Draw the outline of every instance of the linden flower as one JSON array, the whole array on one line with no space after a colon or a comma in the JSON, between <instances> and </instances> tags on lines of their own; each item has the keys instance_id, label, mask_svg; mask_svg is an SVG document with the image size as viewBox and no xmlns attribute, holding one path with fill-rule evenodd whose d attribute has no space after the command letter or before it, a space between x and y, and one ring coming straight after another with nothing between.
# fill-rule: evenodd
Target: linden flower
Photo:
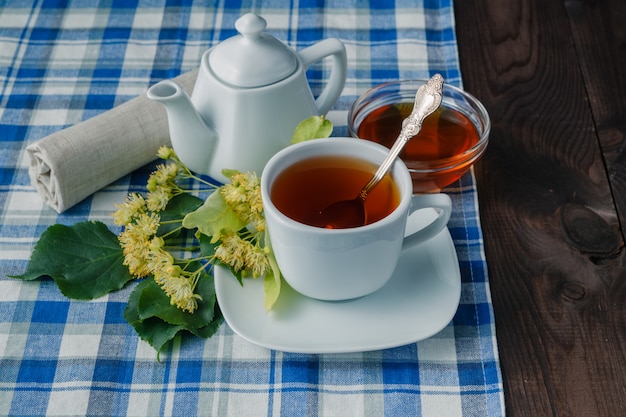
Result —
<instances>
[{"instance_id":1,"label":"linden flower","mask_svg":"<svg viewBox=\"0 0 626 417\"><path fill-rule=\"evenodd\" d=\"M156 167L156 171L152 172L148 180L147 185L147 190L153 192L160 186L175 187L176 185L174 181L178 173L178 167L176 163L172 163L167 165L161 164Z\"/></svg>"},{"instance_id":2,"label":"linden flower","mask_svg":"<svg viewBox=\"0 0 626 417\"><path fill-rule=\"evenodd\" d=\"M124 231L118 235L118 239L123 250L124 258L124 264L128 266L131 274L137 277L143 277L148 275L153 271L150 267L150 244L152 237L156 232L158 228L160 219L158 215L153 214L141 213L135 218L134 222L127 225Z\"/></svg>"},{"instance_id":3,"label":"linden flower","mask_svg":"<svg viewBox=\"0 0 626 417\"><path fill-rule=\"evenodd\" d=\"M260 185L258 185L252 190L248 194L248 202L250 206L250 212L256 215L261 215L263 212L263 206Z\"/></svg>"},{"instance_id":4,"label":"linden flower","mask_svg":"<svg viewBox=\"0 0 626 417\"><path fill-rule=\"evenodd\" d=\"M154 236L150 241L150 243L149 247L151 251L159 251L164 248L165 244L164 240L162 237L158 236Z\"/></svg>"},{"instance_id":5,"label":"linden flower","mask_svg":"<svg viewBox=\"0 0 626 417\"><path fill-rule=\"evenodd\" d=\"M265 274L270 267L269 261L266 254L264 250L258 247L254 247L246 253L245 262L246 267L251 270L254 278L257 278Z\"/></svg>"},{"instance_id":6,"label":"linden flower","mask_svg":"<svg viewBox=\"0 0 626 417\"><path fill-rule=\"evenodd\" d=\"M166 283L172 279L172 278L179 277L182 272L180 266L173 264L168 264L164 262L157 268L153 270L154 278L156 283L163 287L168 284Z\"/></svg>"},{"instance_id":7,"label":"linden flower","mask_svg":"<svg viewBox=\"0 0 626 417\"><path fill-rule=\"evenodd\" d=\"M155 235L158 229L160 222L160 216L154 213L142 213L136 217L135 222L127 226L127 230L129 228L135 230L139 233L143 235L146 241L154 235Z\"/></svg>"},{"instance_id":8,"label":"linden flower","mask_svg":"<svg viewBox=\"0 0 626 417\"><path fill-rule=\"evenodd\" d=\"M140 194L134 193L127 195L125 203L114 205L118 209L112 215L115 224L121 226L129 224L134 218L145 211L146 203L144 199Z\"/></svg>"},{"instance_id":9,"label":"linden flower","mask_svg":"<svg viewBox=\"0 0 626 417\"><path fill-rule=\"evenodd\" d=\"M223 186L221 192L226 202L230 205L236 205L237 203L248 202L249 204L252 199L250 195L254 195L260 187L260 181L255 172L247 172L245 173L237 173L232 176L230 183Z\"/></svg>"},{"instance_id":10,"label":"linden flower","mask_svg":"<svg viewBox=\"0 0 626 417\"><path fill-rule=\"evenodd\" d=\"M174 157L175 155L174 151L173 149L166 146L161 146L158 151L157 154L160 158L166 160Z\"/></svg>"},{"instance_id":11,"label":"linden flower","mask_svg":"<svg viewBox=\"0 0 626 417\"><path fill-rule=\"evenodd\" d=\"M231 206L236 206L242 203L246 203L247 194L245 188L238 186L236 186L232 183L228 183L220 188L220 192L226 202Z\"/></svg>"},{"instance_id":12,"label":"linden flower","mask_svg":"<svg viewBox=\"0 0 626 417\"><path fill-rule=\"evenodd\" d=\"M170 303L177 306L180 309L192 313L198 308L197 300L202 300L201 296L193 292L192 280L185 276L180 266L172 264L168 265L164 263L159 268L154 271L154 279L161 287L165 293L170 299Z\"/></svg>"},{"instance_id":13,"label":"linden flower","mask_svg":"<svg viewBox=\"0 0 626 417\"><path fill-rule=\"evenodd\" d=\"M265 218L263 212L263 207L260 189L258 186L254 191L249 194L249 221L252 222L256 230L263 233L266 229L266 225Z\"/></svg>"},{"instance_id":14,"label":"linden flower","mask_svg":"<svg viewBox=\"0 0 626 417\"><path fill-rule=\"evenodd\" d=\"M172 277L168 278L162 287L168 296L172 305L175 305L182 310L192 313L198 308L197 300L202 300L201 296L194 293L190 280L184 277L179 276L177 277Z\"/></svg>"},{"instance_id":15,"label":"linden flower","mask_svg":"<svg viewBox=\"0 0 626 417\"><path fill-rule=\"evenodd\" d=\"M164 186L158 186L154 191L149 193L146 202L148 209L152 211L161 211L165 209L168 203L172 196L172 191L170 187Z\"/></svg>"},{"instance_id":16,"label":"linden flower","mask_svg":"<svg viewBox=\"0 0 626 417\"><path fill-rule=\"evenodd\" d=\"M263 207L260 188L260 181L255 172L235 173L231 178L231 182L221 187L220 192L226 203L230 206L240 219L246 223L252 223L258 231L265 231L265 220L263 216Z\"/></svg>"},{"instance_id":17,"label":"linden flower","mask_svg":"<svg viewBox=\"0 0 626 417\"><path fill-rule=\"evenodd\" d=\"M221 238L222 243L215 249L215 257L224 263L232 267L234 271L239 272L244 267L245 261L245 251L250 243L242 239L235 233L229 233Z\"/></svg>"},{"instance_id":18,"label":"linden flower","mask_svg":"<svg viewBox=\"0 0 626 417\"><path fill-rule=\"evenodd\" d=\"M261 215L259 215L252 221L256 230L260 232L262 232L266 231L266 225L265 218Z\"/></svg>"},{"instance_id":19,"label":"linden flower","mask_svg":"<svg viewBox=\"0 0 626 417\"><path fill-rule=\"evenodd\" d=\"M222 243L216 248L215 257L222 262L230 266L236 272L250 270L255 278L262 276L270 267L267 255L263 249L254 245L249 241L241 238L237 233L231 233L222 237Z\"/></svg>"},{"instance_id":20,"label":"linden flower","mask_svg":"<svg viewBox=\"0 0 626 417\"><path fill-rule=\"evenodd\" d=\"M175 264L175 260L171 254L164 249L164 242L161 237L155 236L147 243L148 250L147 259L147 267L153 275L155 281L164 291L170 299L170 303L185 311L192 313L198 308L197 300L203 299L198 295L193 293L193 288L192 279L185 276L184 272L180 266Z\"/></svg>"},{"instance_id":21,"label":"linden flower","mask_svg":"<svg viewBox=\"0 0 626 417\"><path fill-rule=\"evenodd\" d=\"M179 168L176 163L169 163L171 164L157 166L157 170L155 175L159 184L167 184L172 183L178 174Z\"/></svg>"},{"instance_id":22,"label":"linden flower","mask_svg":"<svg viewBox=\"0 0 626 417\"><path fill-rule=\"evenodd\" d=\"M147 256L148 260L148 266L152 274L155 274L155 280L159 283L156 275L163 276L167 274L159 274L160 271L167 271L175 265L175 258L167 251L163 249L163 239L159 237L154 237L149 244L149 252Z\"/></svg>"},{"instance_id":23,"label":"linden flower","mask_svg":"<svg viewBox=\"0 0 626 417\"><path fill-rule=\"evenodd\" d=\"M148 265L147 258L142 256L138 256L135 252L130 252L125 254L123 264L128 266L130 273L136 277L140 278L146 276L150 274L150 269Z\"/></svg>"}]
</instances>

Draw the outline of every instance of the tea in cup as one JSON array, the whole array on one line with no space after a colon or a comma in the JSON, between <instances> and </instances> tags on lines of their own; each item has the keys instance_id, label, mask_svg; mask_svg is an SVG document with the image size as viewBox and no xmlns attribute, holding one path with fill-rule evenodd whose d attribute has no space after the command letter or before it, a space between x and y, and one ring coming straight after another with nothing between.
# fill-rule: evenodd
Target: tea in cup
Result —
<instances>
[{"instance_id":1,"label":"tea in cup","mask_svg":"<svg viewBox=\"0 0 626 417\"><path fill-rule=\"evenodd\" d=\"M410 174L402 160L396 160L386 178L372 190L365 201L366 221L363 226L343 228L328 228L323 224L316 223L319 212L332 203L355 198L374 173L389 151L385 147L375 143L351 138L330 138L309 141L287 147L273 156L265 167L261 179L261 189L269 239L285 281L294 289L304 295L321 300L344 300L365 296L381 288L391 277L403 249L414 246L438 234L447 224L451 211L451 199L445 194L414 195ZM420 229L406 231L409 216L431 216L434 208L437 214L436 218ZM421 209L428 209L431 213L424 213Z\"/></svg>"}]
</instances>

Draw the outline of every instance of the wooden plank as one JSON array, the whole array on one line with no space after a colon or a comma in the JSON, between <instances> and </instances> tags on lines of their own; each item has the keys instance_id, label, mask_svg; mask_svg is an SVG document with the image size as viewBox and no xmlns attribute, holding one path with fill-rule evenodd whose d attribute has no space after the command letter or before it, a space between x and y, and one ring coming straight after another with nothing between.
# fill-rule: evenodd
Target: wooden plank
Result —
<instances>
[{"instance_id":1,"label":"wooden plank","mask_svg":"<svg viewBox=\"0 0 626 417\"><path fill-rule=\"evenodd\" d=\"M611 188L590 102L609 87L604 81L596 81L596 94L586 82L596 74L582 70L580 61L591 59L577 51L584 38L592 49L599 38L590 38L583 32L584 23L573 22L573 4L569 2L568 11L563 3L534 0L519 2L481 1L455 3L457 33L464 87L483 101L491 115L493 125L490 145L483 159L476 167L481 214L505 387L507 414L511 416L560 416L564 415L607 416L626 415L624 400L626 396L626 333L624 306L626 295L626 274L623 236L611 191L626 194L622 183ZM610 47L596 48L599 62L605 62L616 55ZM605 24L611 13L596 13L592 19ZM601 65L596 64L594 70L602 72Z\"/></svg>"},{"instance_id":2,"label":"wooden plank","mask_svg":"<svg viewBox=\"0 0 626 417\"><path fill-rule=\"evenodd\" d=\"M608 0L593 2L584 2L579 0L566 3L575 46L579 59L579 63L588 93L589 102L607 167L623 230L626 226L626 161L626 3L622 0Z\"/></svg>"}]
</instances>

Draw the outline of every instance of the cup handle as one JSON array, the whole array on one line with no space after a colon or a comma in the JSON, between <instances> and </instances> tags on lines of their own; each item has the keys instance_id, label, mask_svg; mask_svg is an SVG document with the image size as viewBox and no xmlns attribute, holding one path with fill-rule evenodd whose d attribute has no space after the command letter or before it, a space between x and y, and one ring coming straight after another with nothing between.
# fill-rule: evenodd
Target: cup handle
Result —
<instances>
[{"instance_id":1,"label":"cup handle","mask_svg":"<svg viewBox=\"0 0 626 417\"><path fill-rule=\"evenodd\" d=\"M430 239L438 234L448 223L451 213L452 204L449 196L443 193L431 194L413 195L407 221L407 229L403 243L402 248L404 250ZM415 215L418 210L431 208L438 212L436 218L426 225L415 230L409 230L411 223L411 217Z\"/></svg>"},{"instance_id":2,"label":"cup handle","mask_svg":"<svg viewBox=\"0 0 626 417\"><path fill-rule=\"evenodd\" d=\"M311 64L328 56L332 56L332 66L330 76L326 85L315 101L319 114L326 114L338 99L342 92L345 84L347 72L347 59L345 47L341 41L335 38L330 38L321 41L300 51L299 55L303 63L305 71Z\"/></svg>"}]
</instances>

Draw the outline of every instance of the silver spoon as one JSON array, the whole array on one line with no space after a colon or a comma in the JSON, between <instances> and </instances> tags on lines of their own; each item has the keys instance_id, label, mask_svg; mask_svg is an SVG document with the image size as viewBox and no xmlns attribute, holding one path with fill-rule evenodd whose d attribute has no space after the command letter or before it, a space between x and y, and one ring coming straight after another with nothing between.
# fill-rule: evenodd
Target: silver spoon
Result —
<instances>
[{"instance_id":1,"label":"silver spoon","mask_svg":"<svg viewBox=\"0 0 626 417\"><path fill-rule=\"evenodd\" d=\"M348 228L362 226L366 221L366 216L364 203L369 193L384 177L408 141L413 137L418 134L421 129L424 119L435 111L440 106L442 99L443 77L439 74L435 74L429 81L418 89L415 97L413 111L402 123L402 129L387 155L371 179L361 190L355 199L336 202L320 211L316 223L327 228Z\"/></svg>"}]
</instances>

